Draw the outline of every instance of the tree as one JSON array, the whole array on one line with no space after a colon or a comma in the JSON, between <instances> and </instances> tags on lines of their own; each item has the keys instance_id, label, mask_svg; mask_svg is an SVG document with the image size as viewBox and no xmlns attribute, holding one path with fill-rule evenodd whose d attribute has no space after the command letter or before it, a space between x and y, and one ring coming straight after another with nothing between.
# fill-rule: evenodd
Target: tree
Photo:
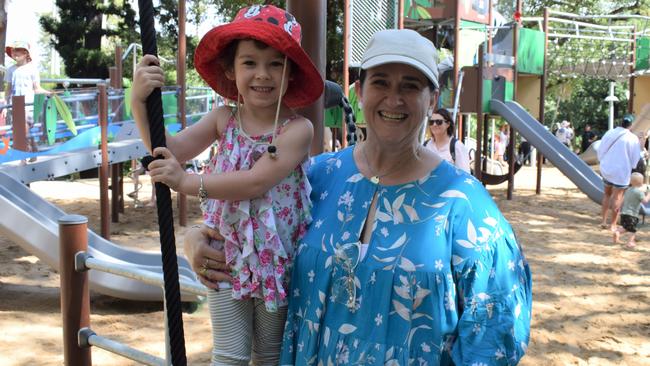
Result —
<instances>
[{"instance_id":1,"label":"tree","mask_svg":"<svg viewBox=\"0 0 650 366\"><path fill-rule=\"evenodd\" d=\"M135 13L129 2L122 0L56 0L59 20L50 14L40 18L40 23L44 30L51 35L51 43L63 58L67 76L75 78L108 78L108 67L114 65L113 49L102 48L102 39L107 45L122 44L128 44L137 40L137 34L132 31L136 28Z\"/></svg>"}]
</instances>

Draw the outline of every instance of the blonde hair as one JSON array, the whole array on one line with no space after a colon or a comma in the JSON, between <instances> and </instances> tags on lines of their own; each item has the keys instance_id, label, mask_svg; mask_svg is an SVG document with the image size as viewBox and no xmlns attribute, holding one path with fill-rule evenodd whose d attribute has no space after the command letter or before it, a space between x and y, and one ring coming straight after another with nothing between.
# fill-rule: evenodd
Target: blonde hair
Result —
<instances>
[{"instance_id":1,"label":"blonde hair","mask_svg":"<svg viewBox=\"0 0 650 366\"><path fill-rule=\"evenodd\" d=\"M638 172L633 172L631 175L631 185L635 186L643 184L644 178L643 174L642 174Z\"/></svg>"}]
</instances>

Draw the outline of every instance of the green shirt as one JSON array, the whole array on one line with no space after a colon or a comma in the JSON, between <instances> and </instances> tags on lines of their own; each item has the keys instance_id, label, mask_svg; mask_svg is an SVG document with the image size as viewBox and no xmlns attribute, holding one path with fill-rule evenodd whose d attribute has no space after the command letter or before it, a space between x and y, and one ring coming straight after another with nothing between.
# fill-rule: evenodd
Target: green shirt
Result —
<instances>
[{"instance_id":1,"label":"green shirt","mask_svg":"<svg viewBox=\"0 0 650 366\"><path fill-rule=\"evenodd\" d=\"M623 204L621 210L621 214L632 216L638 218L638 215L641 203L645 196L645 193L640 189L636 187L630 187L624 192L624 197Z\"/></svg>"}]
</instances>

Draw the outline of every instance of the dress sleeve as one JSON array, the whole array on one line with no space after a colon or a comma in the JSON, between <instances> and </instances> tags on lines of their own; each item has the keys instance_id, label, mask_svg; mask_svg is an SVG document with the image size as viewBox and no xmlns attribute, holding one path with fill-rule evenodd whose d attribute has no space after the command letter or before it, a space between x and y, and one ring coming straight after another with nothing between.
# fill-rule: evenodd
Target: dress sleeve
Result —
<instances>
[{"instance_id":1,"label":"dress sleeve","mask_svg":"<svg viewBox=\"0 0 650 366\"><path fill-rule=\"evenodd\" d=\"M453 276L457 292L456 297L459 319L456 336L452 348L452 357L455 365L514 365L525 353L529 339L532 302L532 283L529 267L510 225L504 218L487 192L483 187L475 184L466 194L467 199L461 202L450 216L450 226Z\"/></svg>"}]
</instances>

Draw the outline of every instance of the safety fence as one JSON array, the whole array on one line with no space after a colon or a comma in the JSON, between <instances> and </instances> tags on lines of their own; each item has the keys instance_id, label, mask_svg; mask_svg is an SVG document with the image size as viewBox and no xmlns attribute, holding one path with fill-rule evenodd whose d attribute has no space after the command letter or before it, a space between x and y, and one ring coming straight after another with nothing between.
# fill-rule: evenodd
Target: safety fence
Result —
<instances>
[{"instance_id":1,"label":"safety fence","mask_svg":"<svg viewBox=\"0 0 650 366\"><path fill-rule=\"evenodd\" d=\"M71 365L88 366L92 365L91 352L91 347L97 347L145 365L153 365L158 366L171 365L169 347L169 333L165 321L165 357L161 357L138 350L127 345L97 334L91 328L90 319L89 270L99 271L136 280L143 283L160 287L162 292L164 288L164 282L162 273L156 273L96 258L88 254L87 218L79 215L65 215L59 219L60 281L63 330L64 364ZM183 295L206 296L208 289L197 281L192 282L185 279L180 279L180 288Z\"/></svg>"}]
</instances>

